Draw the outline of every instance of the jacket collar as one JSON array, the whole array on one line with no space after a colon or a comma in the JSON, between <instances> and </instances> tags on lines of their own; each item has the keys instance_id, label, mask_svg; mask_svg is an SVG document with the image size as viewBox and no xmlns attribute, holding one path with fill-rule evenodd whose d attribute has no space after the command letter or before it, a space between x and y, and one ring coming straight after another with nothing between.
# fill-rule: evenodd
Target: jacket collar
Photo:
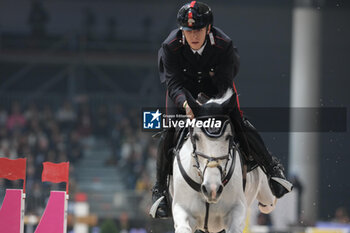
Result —
<instances>
[{"instance_id":1,"label":"jacket collar","mask_svg":"<svg viewBox=\"0 0 350 233\"><path fill-rule=\"evenodd\" d=\"M191 48L192 51L195 55L196 51L199 55L202 55L204 49L207 43L207 40L205 40L205 41L201 48L197 50L195 50Z\"/></svg>"},{"instance_id":2,"label":"jacket collar","mask_svg":"<svg viewBox=\"0 0 350 233\"><path fill-rule=\"evenodd\" d=\"M199 61L197 60L195 55L193 51L187 43L186 42L186 46L184 46L183 52L182 52L184 56L192 66L197 67L197 69L202 69L207 63L207 62L210 58L213 51L213 47L210 43L206 43L201 47L202 51L201 57ZM205 40L208 41L208 40L209 39Z\"/></svg>"}]
</instances>

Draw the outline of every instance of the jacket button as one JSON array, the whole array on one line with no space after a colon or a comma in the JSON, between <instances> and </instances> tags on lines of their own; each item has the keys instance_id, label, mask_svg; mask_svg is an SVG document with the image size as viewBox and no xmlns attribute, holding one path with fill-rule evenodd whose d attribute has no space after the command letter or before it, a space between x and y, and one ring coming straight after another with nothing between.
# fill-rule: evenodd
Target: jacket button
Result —
<instances>
[{"instance_id":1,"label":"jacket button","mask_svg":"<svg viewBox=\"0 0 350 233\"><path fill-rule=\"evenodd\" d=\"M203 73L199 71L198 73L199 75Z\"/></svg>"},{"instance_id":2,"label":"jacket button","mask_svg":"<svg viewBox=\"0 0 350 233\"><path fill-rule=\"evenodd\" d=\"M182 70L185 72L188 70L184 69Z\"/></svg>"}]
</instances>

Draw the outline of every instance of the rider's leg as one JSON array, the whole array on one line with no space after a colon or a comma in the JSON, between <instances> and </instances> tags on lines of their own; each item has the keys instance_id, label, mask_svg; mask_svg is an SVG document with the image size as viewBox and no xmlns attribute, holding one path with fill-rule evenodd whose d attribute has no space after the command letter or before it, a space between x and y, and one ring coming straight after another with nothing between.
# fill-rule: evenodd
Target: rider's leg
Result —
<instances>
[{"instance_id":1,"label":"rider's leg","mask_svg":"<svg viewBox=\"0 0 350 233\"><path fill-rule=\"evenodd\" d=\"M287 181L284 175L284 169L282 165L277 158L273 157L267 149L262 139L252 124L247 120L243 118L243 129L249 144L250 152L253 157L266 173L269 179L269 183L271 190L276 197L279 198L285 194L291 191L293 187L291 183Z\"/></svg>"},{"instance_id":2,"label":"rider's leg","mask_svg":"<svg viewBox=\"0 0 350 233\"><path fill-rule=\"evenodd\" d=\"M233 112L231 114L231 121L233 122L236 133L241 146L245 153L247 157L252 156L254 159L267 175L269 180L269 184L272 192L278 198L291 191L293 187L291 183L288 181L286 179L283 172L284 171L283 167L276 158L271 155L267 149L262 139L252 124L246 119L244 119L242 111L241 112L240 108L238 96L237 94L236 105ZM237 93L234 82L233 87L235 92Z\"/></svg>"},{"instance_id":3,"label":"rider's leg","mask_svg":"<svg viewBox=\"0 0 350 233\"><path fill-rule=\"evenodd\" d=\"M175 129L171 128L164 131L161 136L158 148L157 159L157 174L156 176L157 180L152 190L152 197L153 205L151 208L150 214L154 217L160 218L164 218L169 216L169 203L167 203L166 195L167 189L167 179L170 171L172 158L170 157L172 156L170 152L171 149L174 145L174 139ZM166 102L166 114L170 115L174 115L178 113L176 106L167 95Z\"/></svg>"},{"instance_id":4,"label":"rider's leg","mask_svg":"<svg viewBox=\"0 0 350 233\"><path fill-rule=\"evenodd\" d=\"M156 209L155 217L160 218L164 218L169 216L169 209L166 196L167 188L167 180L170 168L171 159L171 155L170 150L173 144L174 130L172 129L168 129L162 133L159 144L157 156L157 173L156 178L157 180L152 190L152 200L154 204L158 200L163 197L163 198L159 203L159 205L155 207Z\"/></svg>"},{"instance_id":5,"label":"rider's leg","mask_svg":"<svg viewBox=\"0 0 350 233\"><path fill-rule=\"evenodd\" d=\"M170 129L164 130L161 136L158 148L157 157L157 174L156 176L157 180L156 184L158 184L158 186L163 187L167 186L167 176L169 172L170 166L171 155L169 150L172 146L172 145L174 130Z\"/></svg>"}]
</instances>

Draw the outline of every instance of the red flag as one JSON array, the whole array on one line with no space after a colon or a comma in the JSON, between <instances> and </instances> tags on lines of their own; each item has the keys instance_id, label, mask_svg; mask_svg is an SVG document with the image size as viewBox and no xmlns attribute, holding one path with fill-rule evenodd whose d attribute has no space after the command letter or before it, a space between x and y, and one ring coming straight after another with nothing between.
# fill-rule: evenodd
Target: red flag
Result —
<instances>
[{"instance_id":1,"label":"red flag","mask_svg":"<svg viewBox=\"0 0 350 233\"><path fill-rule=\"evenodd\" d=\"M10 180L14 180L21 179L25 180L26 176L26 158L22 158L13 160L6 158L0 158L0 178L5 178Z\"/></svg>"},{"instance_id":2,"label":"red flag","mask_svg":"<svg viewBox=\"0 0 350 233\"><path fill-rule=\"evenodd\" d=\"M68 187L69 173L69 162L64 162L56 164L55 163L47 162L43 162L43 167L42 178L42 182L47 181L55 183L66 182Z\"/></svg>"}]
</instances>

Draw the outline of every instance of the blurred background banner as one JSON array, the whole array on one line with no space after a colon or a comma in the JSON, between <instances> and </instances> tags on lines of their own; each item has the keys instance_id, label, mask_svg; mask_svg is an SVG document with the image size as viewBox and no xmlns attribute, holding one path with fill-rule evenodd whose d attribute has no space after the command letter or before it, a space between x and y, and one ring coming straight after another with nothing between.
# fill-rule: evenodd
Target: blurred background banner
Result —
<instances>
[{"instance_id":1,"label":"blurred background banner","mask_svg":"<svg viewBox=\"0 0 350 233\"><path fill-rule=\"evenodd\" d=\"M173 232L172 220L152 220L147 214L152 201L150 190L155 179L157 140L151 137L152 133L142 131L142 108L163 108L165 104L165 88L159 82L157 55L161 43L176 26L176 13L186 1L136 0L0 0L0 157L12 159L27 158L27 168L25 232L32 233L45 207L51 190L65 190L65 183L41 183L42 162L60 163L70 161L70 198L68 208L68 232L82 233L145 232ZM279 219L287 219L284 225L275 216L257 216L249 221L257 226L267 226L266 231L305 232L305 227L330 222L349 226L350 184L345 179L350 176L350 141L348 109L350 105L349 78L350 4L344 0L264 0L243 0L221 1L208 0L214 15L214 24L231 37L239 52L241 61L240 71L235 80L241 106L251 121L255 123L270 151L281 160L294 183L295 189L286 206L281 199L282 214ZM0 204L7 188L21 188L22 182L0 179ZM303 112L297 109L321 109Z\"/></svg>"}]
</instances>

